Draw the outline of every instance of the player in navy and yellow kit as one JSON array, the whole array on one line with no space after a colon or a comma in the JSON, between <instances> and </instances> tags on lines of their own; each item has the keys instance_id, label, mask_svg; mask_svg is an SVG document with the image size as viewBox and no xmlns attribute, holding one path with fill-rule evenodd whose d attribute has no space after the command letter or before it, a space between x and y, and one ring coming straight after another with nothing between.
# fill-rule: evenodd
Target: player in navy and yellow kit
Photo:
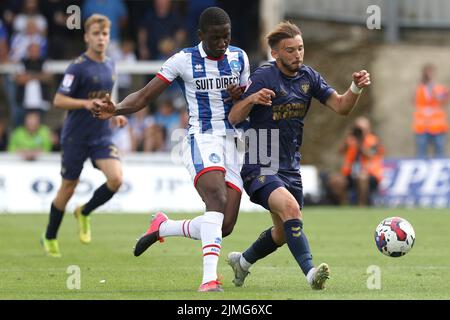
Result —
<instances>
[{"instance_id":1,"label":"player in navy and yellow kit","mask_svg":"<svg viewBox=\"0 0 450 320\"><path fill-rule=\"evenodd\" d=\"M262 233L256 241L243 253L233 252L229 254L228 261L235 274L234 282L237 287L242 285L251 265L273 252L285 242L313 289L324 289L326 281L329 277L329 266L323 262L316 269L312 262L312 257L306 236L303 231L302 212L303 203L302 182L300 172L300 147L302 142L304 119L310 107L312 97L341 115L348 115L355 105L363 87L370 85L370 75L364 70L354 73L352 85L342 96L329 86L317 71L303 64L304 48L301 32L297 26L289 22L282 22L266 37L275 61L259 67L251 76L247 88L240 101L234 105L229 115L230 124L236 125L249 117L250 128L246 135L250 139L241 173L245 189L252 202L259 204L271 212L273 226Z\"/></svg>"},{"instance_id":2,"label":"player in navy and yellow kit","mask_svg":"<svg viewBox=\"0 0 450 320\"><path fill-rule=\"evenodd\" d=\"M122 170L117 149L111 141L111 131L109 123L93 117L90 111L94 107L94 102L99 101L112 91L115 77L113 61L105 56L109 40L110 22L107 17L95 14L86 20L84 38L87 45L87 51L71 63L67 69L53 102L56 107L68 110L61 134L62 152L62 166L61 171L62 183L51 206L49 221L46 232L42 237L41 241L47 254L53 257L61 256L56 238L58 230L62 221L66 205L72 196L77 185L85 160L90 158L95 167L101 170L108 180L96 190L89 201L75 210L75 215L78 221L79 236L82 243L90 243L91 239L90 224L90 213L95 209L109 200L120 188L122 181ZM125 126L127 121L125 117L121 116L113 119L118 126Z\"/></svg>"}]
</instances>

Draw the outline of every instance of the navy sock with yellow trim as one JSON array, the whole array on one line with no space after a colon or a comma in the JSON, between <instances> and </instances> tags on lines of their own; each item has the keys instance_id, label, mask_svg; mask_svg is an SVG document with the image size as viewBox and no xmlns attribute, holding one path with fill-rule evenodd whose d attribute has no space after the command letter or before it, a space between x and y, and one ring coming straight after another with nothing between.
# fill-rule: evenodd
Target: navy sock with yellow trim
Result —
<instances>
[{"instance_id":1,"label":"navy sock with yellow trim","mask_svg":"<svg viewBox=\"0 0 450 320\"><path fill-rule=\"evenodd\" d=\"M272 227L261 233L259 237L244 253L243 251L243 256L248 263L252 264L256 262L256 261L261 259L275 251L276 251L279 246L275 243L271 235L271 231Z\"/></svg>"},{"instance_id":2,"label":"navy sock with yellow trim","mask_svg":"<svg viewBox=\"0 0 450 320\"><path fill-rule=\"evenodd\" d=\"M292 219L284 222L284 226L286 242L292 254L305 275L314 267L307 238L302 229L303 227L303 222L299 219Z\"/></svg>"}]
</instances>

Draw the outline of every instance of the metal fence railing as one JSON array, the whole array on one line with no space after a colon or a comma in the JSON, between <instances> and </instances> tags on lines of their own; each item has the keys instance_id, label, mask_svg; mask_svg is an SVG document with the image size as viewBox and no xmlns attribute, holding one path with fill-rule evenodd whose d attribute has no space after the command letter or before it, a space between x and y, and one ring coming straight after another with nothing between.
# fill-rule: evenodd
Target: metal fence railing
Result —
<instances>
[{"instance_id":1,"label":"metal fence railing","mask_svg":"<svg viewBox=\"0 0 450 320\"><path fill-rule=\"evenodd\" d=\"M284 0L283 6L285 17L318 20L333 22L365 25L369 14L367 10L369 6L374 5L379 6L381 13L381 26L386 30L385 35L386 42L394 42L398 41L399 33L399 28L427 28L450 29L450 1L446 0Z\"/></svg>"},{"instance_id":2,"label":"metal fence railing","mask_svg":"<svg viewBox=\"0 0 450 320\"><path fill-rule=\"evenodd\" d=\"M366 10L371 5L376 5L380 7L383 15L387 15L389 10L396 6L398 23L400 27L429 28L450 28L450 1L446 0L284 0L285 15L290 16L340 22L365 24L367 15ZM382 24L387 23L387 19L382 19Z\"/></svg>"}]
</instances>

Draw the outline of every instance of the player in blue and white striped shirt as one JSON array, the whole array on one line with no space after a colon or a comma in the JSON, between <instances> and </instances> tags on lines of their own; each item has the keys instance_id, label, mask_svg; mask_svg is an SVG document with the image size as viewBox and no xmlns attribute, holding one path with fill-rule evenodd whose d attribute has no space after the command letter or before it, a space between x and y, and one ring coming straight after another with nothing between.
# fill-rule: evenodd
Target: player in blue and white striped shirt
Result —
<instances>
[{"instance_id":1,"label":"player in blue and white striped shirt","mask_svg":"<svg viewBox=\"0 0 450 320\"><path fill-rule=\"evenodd\" d=\"M116 105L107 98L94 110L94 116L101 119L107 119L115 115L122 115L137 112L160 95L174 80L180 84L188 103L189 113L189 131L183 142L183 162L188 169L198 192L206 206L206 211L203 215L190 220L177 221L168 219L163 213L157 213L145 235L136 243L135 256L141 255L151 244L168 236L182 236L201 240L203 252L203 279L199 291L222 291L221 284L217 279L217 265L221 248L222 237L231 233L237 218L243 185L240 173L234 137L234 130L228 120L228 115L234 100L240 97L249 77L249 65L246 53L237 47L229 46L231 35L231 23L228 14L220 8L212 7L207 9L201 14L199 22L199 35L201 42L195 47L184 49L166 61L157 75L142 89L126 97L123 101Z\"/></svg>"},{"instance_id":2,"label":"player in blue and white striped shirt","mask_svg":"<svg viewBox=\"0 0 450 320\"><path fill-rule=\"evenodd\" d=\"M185 49L176 54L166 61L157 75L158 78L170 84L176 79L182 89L188 103L189 111L189 134L202 133L208 132L217 135L225 135L227 130L233 129L227 118L232 105L231 99L227 100L228 95L226 90L229 85L233 84L245 87L249 76L248 58L245 52L241 49L236 47L230 46L225 50L219 50L220 57L216 58L208 56L204 48L204 43L202 40L197 46Z\"/></svg>"}]
</instances>

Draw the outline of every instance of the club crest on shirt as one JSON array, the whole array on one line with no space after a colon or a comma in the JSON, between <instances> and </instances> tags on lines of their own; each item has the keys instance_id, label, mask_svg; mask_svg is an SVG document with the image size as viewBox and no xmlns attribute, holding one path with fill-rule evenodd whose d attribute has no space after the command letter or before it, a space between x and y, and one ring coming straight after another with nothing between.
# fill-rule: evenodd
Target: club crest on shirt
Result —
<instances>
[{"instance_id":1,"label":"club crest on shirt","mask_svg":"<svg viewBox=\"0 0 450 320\"><path fill-rule=\"evenodd\" d=\"M301 83L301 88L304 94L307 94L308 93L310 88L310 84L308 83L303 83L302 85Z\"/></svg>"},{"instance_id":2,"label":"club crest on shirt","mask_svg":"<svg viewBox=\"0 0 450 320\"><path fill-rule=\"evenodd\" d=\"M210 153L209 160L214 163L218 163L222 160L221 159L216 153L212 153L211 155Z\"/></svg>"},{"instance_id":3,"label":"club crest on shirt","mask_svg":"<svg viewBox=\"0 0 450 320\"><path fill-rule=\"evenodd\" d=\"M265 176L260 176L259 175L258 180L260 183L264 183L266 178Z\"/></svg>"},{"instance_id":4,"label":"club crest on shirt","mask_svg":"<svg viewBox=\"0 0 450 320\"><path fill-rule=\"evenodd\" d=\"M70 74L65 74L65 75L62 82L62 86L68 88L70 88L72 84L74 79L74 75Z\"/></svg>"},{"instance_id":5,"label":"club crest on shirt","mask_svg":"<svg viewBox=\"0 0 450 320\"><path fill-rule=\"evenodd\" d=\"M237 72L239 72L241 68L241 65L238 60L232 60L229 64L232 71Z\"/></svg>"}]
</instances>

